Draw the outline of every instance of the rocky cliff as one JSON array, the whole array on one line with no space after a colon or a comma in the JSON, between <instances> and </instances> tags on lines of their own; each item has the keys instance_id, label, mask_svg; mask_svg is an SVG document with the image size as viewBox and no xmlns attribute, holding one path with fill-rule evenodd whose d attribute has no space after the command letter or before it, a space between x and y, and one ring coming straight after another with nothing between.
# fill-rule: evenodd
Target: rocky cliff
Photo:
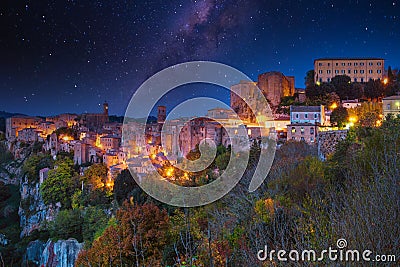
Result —
<instances>
[{"instance_id":1,"label":"rocky cliff","mask_svg":"<svg viewBox=\"0 0 400 267\"><path fill-rule=\"evenodd\" d=\"M44 203L40 193L40 183L28 183L28 181L24 181L20 187L21 198L21 202L18 213L20 217L20 225L22 229L21 234L21 238L28 235L33 231L39 229L45 221L52 221L57 213L59 208L51 206L46 206Z\"/></svg>"},{"instance_id":2,"label":"rocky cliff","mask_svg":"<svg viewBox=\"0 0 400 267\"><path fill-rule=\"evenodd\" d=\"M83 243L79 243L76 239L69 239L67 240L59 240L56 242L49 240L45 243L41 241L37 240L29 243L26 252L24 259L23 266L27 266L29 264L38 266L55 267L73 267L79 253L83 247Z\"/></svg>"}]
</instances>

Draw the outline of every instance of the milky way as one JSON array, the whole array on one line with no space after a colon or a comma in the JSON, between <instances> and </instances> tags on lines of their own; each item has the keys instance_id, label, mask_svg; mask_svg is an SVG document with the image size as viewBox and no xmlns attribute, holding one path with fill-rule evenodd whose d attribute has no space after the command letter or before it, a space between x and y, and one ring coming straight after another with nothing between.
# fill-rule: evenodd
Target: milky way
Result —
<instances>
[{"instance_id":1,"label":"milky way","mask_svg":"<svg viewBox=\"0 0 400 267\"><path fill-rule=\"evenodd\" d=\"M304 1L245 1L241 0L167 1L144 1L1 1L0 6L1 37L0 42L0 87L3 95L0 99L0 110L37 115L46 115L64 112L99 111L104 100L109 101L111 114L122 115L131 95L143 81L164 67L191 60L212 60L232 65L255 79L259 73L272 70L277 70L296 77L296 87L304 87L304 73L313 67L313 60L318 57L359 56L385 57L387 65L399 68L400 58L399 44L400 4L396 1ZM212 92L227 102L227 93L211 87L204 87L203 93ZM189 97L193 92L188 89L177 92L170 99L178 100Z\"/></svg>"}]
</instances>

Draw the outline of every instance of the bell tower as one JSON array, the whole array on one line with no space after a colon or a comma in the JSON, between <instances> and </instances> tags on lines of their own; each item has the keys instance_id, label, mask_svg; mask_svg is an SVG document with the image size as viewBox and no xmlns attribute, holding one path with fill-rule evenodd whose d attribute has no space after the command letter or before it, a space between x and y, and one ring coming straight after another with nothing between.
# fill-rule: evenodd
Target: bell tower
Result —
<instances>
[{"instance_id":1,"label":"bell tower","mask_svg":"<svg viewBox=\"0 0 400 267\"><path fill-rule=\"evenodd\" d=\"M109 103L105 102L103 104L103 114L107 116L108 116L108 104Z\"/></svg>"}]
</instances>

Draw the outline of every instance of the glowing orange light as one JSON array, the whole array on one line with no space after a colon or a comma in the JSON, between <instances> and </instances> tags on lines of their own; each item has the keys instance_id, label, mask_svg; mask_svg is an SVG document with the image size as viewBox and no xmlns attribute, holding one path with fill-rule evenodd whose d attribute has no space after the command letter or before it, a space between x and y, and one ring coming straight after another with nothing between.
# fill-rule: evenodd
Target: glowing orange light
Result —
<instances>
[{"instance_id":1,"label":"glowing orange light","mask_svg":"<svg viewBox=\"0 0 400 267\"><path fill-rule=\"evenodd\" d=\"M388 78L384 78L383 83L386 85L388 82Z\"/></svg>"},{"instance_id":2,"label":"glowing orange light","mask_svg":"<svg viewBox=\"0 0 400 267\"><path fill-rule=\"evenodd\" d=\"M171 167L167 169L165 174L167 174L165 175L169 177L173 176L174 172L174 169L175 168Z\"/></svg>"},{"instance_id":3,"label":"glowing orange light","mask_svg":"<svg viewBox=\"0 0 400 267\"><path fill-rule=\"evenodd\" d=\"M353 123L357 121L357 118L353 116L351 116L350 118L349 116L349 121Z\"/></svg>"},{"instance_id":4,"label":"glowing orange light","mask_svg":"<svg viewBox=\"0 0 400 267\"><path fill-rule=\"evenodd\" d=\"M338 107L336 103L334 102L330 107L331 110L333 110L337 108Z\"/></svg>"}]
</instances>

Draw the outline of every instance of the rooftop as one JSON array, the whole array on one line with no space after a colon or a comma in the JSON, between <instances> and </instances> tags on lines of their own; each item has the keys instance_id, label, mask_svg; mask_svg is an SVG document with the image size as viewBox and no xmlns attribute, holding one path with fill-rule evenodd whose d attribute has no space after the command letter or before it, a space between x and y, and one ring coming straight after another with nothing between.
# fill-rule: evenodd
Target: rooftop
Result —
<instances>
[{"instance_id":1,"label":"rooftop","mask_svg":"<svg viewBox=\"0 0 400 267\"><path fill-rule=\"evenodd\" d=\"M383 58L371 57L334 57L332 58L319 58L314 60L315 63L315 61L330 60L384 60Z\"/></svg>"},{"instance_id":2,"label":"rooftop","mask_svg":"<svg viewBox=\"0 0 400 267\"><path fill-rule=\"evenodd\" d=\"M290 106L290 112L319 112L321 111L323 107L321 106Z\"/></svg>"},{"instance_id":3,"label":"rooftop","mask_svg":"<svg viewBox=\"0 0 400 267\"><path fill-rule=\"evenodd\" d=\"M383 100L400 100L400 95L395 95L391 96L383 98Z\"/></svg>"}]
</instances>

